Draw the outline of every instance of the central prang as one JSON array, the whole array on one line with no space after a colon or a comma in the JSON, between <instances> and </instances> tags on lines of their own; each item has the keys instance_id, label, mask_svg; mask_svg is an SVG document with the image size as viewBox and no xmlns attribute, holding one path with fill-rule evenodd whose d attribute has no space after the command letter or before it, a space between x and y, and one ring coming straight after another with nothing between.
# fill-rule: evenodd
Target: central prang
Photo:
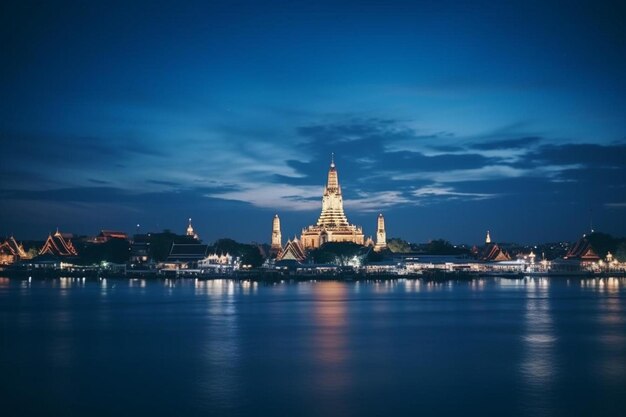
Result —
<instances>
[{"instance_id":1,"label":"central prang","mask_svg":"<svg viewBox=\"0 0 626 417\"><path fill-rule=\"evenodd\" d=\"M352 242L360 245L364 245L364 235L361 227L349 224L343 208L343 201L341 187L339 183L337 170L333 158L329 167L327 183L324 189L322 200L322 210L318 220L317 224L308 226L302 230L301 241L302 246L306 249L312 249L317 248L328 242Z\"/></svg>"}]
</instances>

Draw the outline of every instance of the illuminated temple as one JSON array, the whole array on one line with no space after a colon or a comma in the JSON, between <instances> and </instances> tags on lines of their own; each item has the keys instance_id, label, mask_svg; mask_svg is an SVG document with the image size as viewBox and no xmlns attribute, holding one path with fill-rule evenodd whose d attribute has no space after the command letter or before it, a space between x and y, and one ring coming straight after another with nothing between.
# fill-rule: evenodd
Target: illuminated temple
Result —
<instances>
[{"instance_id":1,"label":"illuminated temple","mask_svg":"<svg viewBox=\"0 0 626 417\"><path fill-rule=\"evenodd\" d=\"M58 230L53 234L49 234L48 238L39 252L39 255L48 255L65 257L68 256L77 256L77 252L72 243L70 239L70 235L64 235Z\"/></svg>"},{"instance_id":2,"label":"illuminated temple","mask_svg":"<svg viewBox=\"0 0 626 417\"><path fill-rule=\"evenodd\" d=\"M322 211L316 224L308 226L302 230L300 242L304 249L312 249L317 248L327 242L352 242L360 245L364 245L364 235L361 227L349 224L343 209L343 202L341 188L339 183L337 170L333 158L330 165L327 182L324 191L322 199Z\"/></svg>"}]
</instances>

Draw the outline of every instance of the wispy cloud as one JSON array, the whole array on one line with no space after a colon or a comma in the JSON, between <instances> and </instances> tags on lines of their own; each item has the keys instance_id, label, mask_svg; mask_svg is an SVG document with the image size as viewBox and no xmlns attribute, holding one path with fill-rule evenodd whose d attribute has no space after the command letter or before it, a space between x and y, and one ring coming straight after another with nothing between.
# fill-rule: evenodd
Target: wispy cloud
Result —
<instances>
[{"instance_id":1,"label":"wispy cloud","mask_svg":"<svg viewBox=\"0 0 626 417\"><path fill-rule=\"evenodd\" d=\"M208 197L245 202L259 207L278 210L303 211L316 209L320 207L320 200L322 192L322 187L307 186L299 187L284 184L264 183L250 183L243 186L240 190L234 191L211 193L205 195Z\"/></svg>"},{"instance_id":2,"label":"wispy cloud","mask_svg":"<svg viewBox=\"0 0 626 417\"><path fill-rule=\"evenodd\" d=\"M496 194L480 193L460 192L451 187L435 184L430 186L422 187L412 191L411 194L416 197L421 198L441 197L451 199L478 200L493 198L497 196Z\"/></svg>"}]
</instances>

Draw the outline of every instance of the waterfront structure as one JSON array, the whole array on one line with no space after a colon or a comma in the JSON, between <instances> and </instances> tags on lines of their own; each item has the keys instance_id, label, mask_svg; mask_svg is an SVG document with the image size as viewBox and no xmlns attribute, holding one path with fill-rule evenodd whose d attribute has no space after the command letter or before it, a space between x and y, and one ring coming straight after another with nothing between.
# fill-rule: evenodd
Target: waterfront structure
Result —
<instances>
[{"instance_id":1,"label":"waterfront structure","mask_svg":"<svg viewBox=\"0 0 626 417\"><path fill-rule=\"evenodd\" d=\"M16 257L13 253L11 249L5 243L7 242L3 242L3 244L0 244L0 265L8 265L12 264L16 261Z\"/></svg>"},{"instance_id":2,"label":"waterfront structure","mask_svg":"<svg viewBox=\"0 0 626 417\"><path fill-rule=\"evenodd\" d=\"M294 261L301 262L305 260L306 258L305 250L298 239L295 236L293 240L288 240L285 246L277 257L277 261L289 260Z\"/></svg>"},{"instance_id":3,"label":"waterfront structure","mask_svg":"<svg viewBox=\"0 0 626 417\"><path fill-rule=\"evenodd\" d=\"M24 250L23 245L17 242L13 235L0 244L0 265L6 265L11 264L21 259L29 259L30 257L28 253Z\"/></svg>"},{"instance_id":4,"label":"waterfront structure","mask_svg":"<svg viewBox=\"0 0 626 417\"><path fill-rule=\"evenodd\" d=\"M375 243L374 250L379 251L386 249L387 246L386 241L386 234L384 218L381 212L378 217L377 224L376 245Z\"/></svg>"},{"instance_id":5,"label":"waterfront structure","mask_svg":"<svg viewBox=\"0 0 626 417\"><path fill-rule=\"evenodd\" d=\"M492 262L510 261L511 258L508 252L501 248L495 242L490 244L486 245L482 253L481 258L482 260Z\"/></svg>"},{"instance_id":6,"label":"waterfront structure","mask_svg":"<svg viewBox=\"0 0 626 417\"><path fill-rule=\"evenodd\" d=\"M100 244L105 243L111 240L111 239L115 239L128 240L128 236L126 232L107 230L101 230L100 234L92 238L87 239L87 242L96 244Z\"/></svg>"},{"instance_id":7,"label":"waterfront structure","mask_svg":"<svg viewBox=\"0 0 626 417\"><path fill-rule=\"evenodd\" d=\"M479 258L484 261L491 262L498 262L511 261L511 257L507 251L503 249L497 244L493 242L490 236L490 232L488 230L485 241L485 245L479 255Z\"/></svg>"},{"instance_id":8,"label":"waterfront structure","mask_svg":"<svg viewBox=\"0 0 626 417\"><path fill-rule=\"evenodd\" d=\"M573 259L578 260L583 263L597 262L601 259L590 243L586 236L584 236L579 240L569 249L567 253L564 257L564 259Z\"/></svg>"},{"instance_id":9,"label":"waterfront structure","mask_svg":"<svg viewBox=\"0 0 626 417\"><path fill-rule=\"evenodd\" d=\"M223 274L227 274L236 271L240 268L241 262L239 257L234 257L227 253L218 255L217 253L213 253L198 261L198 268L202 273Z\"/></svg>"},{"instance_id":10,"label":"waterfront structure","mask_svg":"<svg viewBox=\"0 0 626 417\"><path fill-rule=\"evenodd\" d=\"M150 234L135 234L131 243L131 248L130 259L131 263L143 263L148 262L149 258L150 250Z\"/></svg>"},{"instance_id":11,"label":"waterfront structure","mask_svg":"<svg viewBox=\"0 0 626 417\"><path fill-rule=\"evenodd\" d=\"M327 181L322 198L322 210L317 222L315 225L311 225L303 229L301 235L300 243L303 249L306 250L318 248L328 242L352 242L360 245L364 245L364 235L361 227L349 223L343 209L343 200L342 193L338 178L338 174L333 156L329 169Z\"/></svg>"},{"instance_id":12,"label":"waterfront structure","mask_svg":"<svg viewBox=\"0 0 626 417\"><path fill-rule=\"evenodd\" d=\"M173 270L194 268L199 262L207 257L208 245L202 244L182 244L172 243L169 254L162 265L163 269Z\"/></svg>"},{"instance_id":13,"label":"waterfront structure","mask_svg":"<svg viewBox=\"0 0 626 417\"><path fill-rule=\"evenodd\" d=\"M280 219L277 213L274 217L272 224L272 231L271 246L270 253L277 255L281 253L282 247L282 238L280 224Z\"/></svg>"},{"instance_id":14,"label":"waterfront structure","mask_svg":"<svg viewBox=\"0 0 626 417\"><path fill-rule=\"evenodd\" d=\"M63 257L77 256L78 254L71 241L71 237L72 235L60 233L58 229L54 234L49 234L48 238L39 252L39 255L49 255Z\"/></svg>"},{"instance_id":15,"label":"waterfront structure","mask_svg":"<svg viewBox=\"0 0 626 417\"><path fill-rule=\"evenodd\" d=\"M191 237L196 240L199 240L199 235L195 232L193 227L192 224L192 220L190 217L188 221L188 226L186 230L186 236Z\"/></svg>"}]
</instances>

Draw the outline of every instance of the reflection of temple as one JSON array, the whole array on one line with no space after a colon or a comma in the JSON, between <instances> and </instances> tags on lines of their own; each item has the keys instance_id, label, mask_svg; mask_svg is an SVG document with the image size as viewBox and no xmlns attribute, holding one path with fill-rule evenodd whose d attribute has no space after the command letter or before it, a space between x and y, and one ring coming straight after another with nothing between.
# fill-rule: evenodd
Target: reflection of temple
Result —
<instances>
[{"instance_id":1,"label":"reflection of temple","mask_svg":"<svg viewBox=\"0 0 626 417\"><path fill-rule=\"evenodd\" d=\"M352 242L360 245L364 245L364 235L361 227L349 224L344 212L341 188L339 184L337 171L335 165L334 160L332 160L328 174L327 184L324 190L322 201L322 211L316 224L309 226L302 230L300 242L304 250L309 249L317 248L327 242Z\"/></svg>"},{"instance_id":2,"label":"reflection of temple","mask_svg":"<svg viewBox=\"0 0 626 417\"><path fill-rule=\"evenodd\" d=\"M47 239L39 253L39 255L44 255L46 254L56 256L77 256L77 252L72 243L70 239L71 235L65 235L61 233L57 230L54 234L50 234Z\"/></svg>"}]
</instances>

